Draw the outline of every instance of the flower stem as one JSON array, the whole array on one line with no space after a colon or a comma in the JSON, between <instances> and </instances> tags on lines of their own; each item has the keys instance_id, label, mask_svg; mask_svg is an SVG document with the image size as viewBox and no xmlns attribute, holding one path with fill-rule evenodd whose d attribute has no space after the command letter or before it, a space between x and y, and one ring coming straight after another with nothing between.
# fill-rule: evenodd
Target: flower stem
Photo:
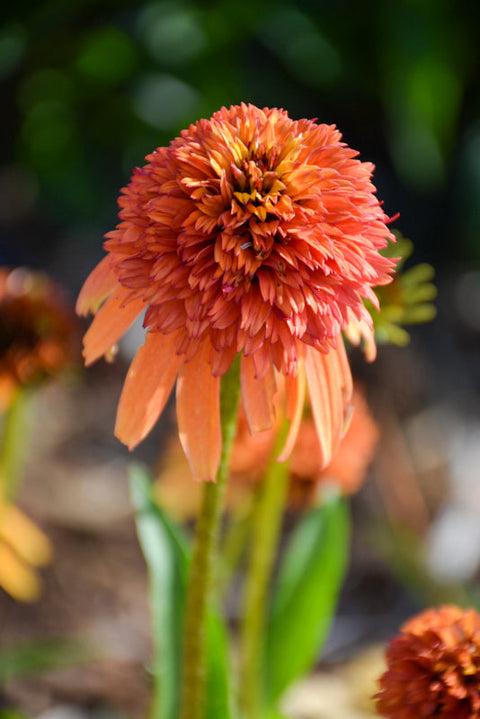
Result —
<instances>
[{"instance_id":1,"label":"flower stem","mask_svg":"<svg viewBox=\"0 0 480 719\"><path fill-rule=\"evenodd\" d=\"M215 573L217 561L218 537L232 445L235 434L240 392L240 358L238 354L231 367L221 380L220 403L222 438L222 452L216 482L205 483L200 514L197 521L184 620L184 646L182 688L182 704L181 719L201 719L204 711L207 667L206 648L208 605L216 579Z\"/></svg>"},{"instance_id":2,"label":"flower stem","mask_svg":"<svg viewBox=\"0 0 480 719\"><path fill-rule=\"evenodd\" d=\"M288 463L278 463L276 459L284 444L287 428L286 423L279 431L272 456L259 490L259 497L254 511L251 544L252 549L245 579L243 617L240 633L240 659L239 698L243 715L248 719L258 719L263 709L263 681L264 677L263 654L270 582L278 545L288 488Z\"/></svg>"},{"instance_id":3,"label":"flower stem","mask_svg":"<svg viewBox=\"0 0 480 719\"><path fill-rule=\"evenodd\" d=\"M30 392L19 386L3 418L3 434L0 449L0 500L8 501L13 498L22 473L28 427L30 400Z\"/></svg>"}]
</instances>

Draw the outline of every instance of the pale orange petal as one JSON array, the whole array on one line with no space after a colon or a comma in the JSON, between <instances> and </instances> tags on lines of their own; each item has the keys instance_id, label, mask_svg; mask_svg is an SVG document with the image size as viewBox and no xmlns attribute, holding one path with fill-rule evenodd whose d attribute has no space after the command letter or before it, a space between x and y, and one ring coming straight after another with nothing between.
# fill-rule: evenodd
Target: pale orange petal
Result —
<instances>
[{"instance_id":1,"label":"pale orange petal","mask_svg":"<svg viewBox=\"0 0 480 719\"><path fill-rule=\"evenodd\" d=\"M343 388L345 405L349 403L352 397L353 391L353 380L350 366L343 338L340 334L337 340L337 346L336 351L337 359L339 363L340 379Z\"/></svg>"},{"instance_id":2,"label":"pale orange petal","mask_svg":"<svg viewBox=\"0 0 480 719\"><path fill-rule=\"evenodd\" d=\"M324 365L327 382L329 397L331 428L332 437L331 442L331 446L332 456L338 447L343 431L345 415L344 386L342 380L341 367L336 349L331 349L328 354L324 356Z\"/></svg>"},{"instance_id":3,"label":"pale orange petal","mask_svg":"<svg viewBox=\"0 0 480 719\"><path fill-rule=\"evenodd\" d=\"M376 358L377 352L374 329L371 320L365 318L359 319L352 315L347 326L344 331L347 338L354 346L358 346L362 345L362 348L366 361L373 362Z\"/></svg>"},{"instance_id":4,"label":"pale orange petal","mask_svg":"<svg viewBox=\"0 0 480 719\"><path fill-rule=\"evenodd\" d=\"M194 478L201 481L215 481L220 460L222 444L219 399L220 381L218 377L213 377L208 359L209 349L208 343L204 343L193 359L183 365L180 370L176 390L176 404L179 434L182 445L190 465Z\"/></svg>"},{"instance_id":5,"label":"pale orange petal","mask_svg":"<svg viewBox=\"0 0 480 719\"><path fill-rule=\"evenodd\" d=\"M128 329L147 304L141 299L134 299L124 305L125 297L125 290L118 288L108 299L95 316L84 337L84 346L83 355L87 366L91 364L109 351L112 347Z\"/></svg>"},{"instance_id":6,"label":"pale orange petal","mask_svg":"<svg viewBox=\"0 0 480 719\"><path fill-rule=\"evenodd\" d=\"M257 379L255 364L253 357L243 355L241 359L241 384L242 400L250 431L254 433L272 428L275 418L275 410L273 400L276 390L276 386L273 366L271 363L265 375L262 379Z\"/></svg>"},{"instance_id":7,"label":"pale orange petal","mask_svg":"<svg viewBox=\"0 0 480 719\"><path fill-rule=\"evenodd\" d=\"M348 405L352 394L352 377L342 337L337 338L337 347L325 354L311 348L307 348L305 354L305 367L312 411L321 448L323 466L328 464L337 448L344 433Z\"/></svg>"},{"instance_id":8,"label":"pale orange petal","mask_svg":"<svg viewBox=\"0 0 480 719\"><path fill-rule=\"evenodd\" d=\"M330 403L330 395L325 367L325 355L311 347L305 347L305 368L312 412L320 445L321 456L319 466L324 466L329 463L332 453L332 421Z\"/></svg>"},{"instance_id":9,"label":"pale orange petal","mask_svg":"<svg viewBox=\"0 0 480 719\"><path fill-rule=\"evenodd\" d=\"M115 434L131 450L142 441L149 432L159 417L169 397L182 360L175 352L175 343L176 333L165 335L148 331L145 344L140 347L129 369L119 402L116 419Z\"/></svg>"},{"instance_id":10,"label":"pale orange petal","mask_svg":"<svg viewBox=\"0 0 480 719\"><path fill-rule=\"evenodd\" d=\"M287 375L285 379L286 409L286 415L290 420L290 425L285 444L280 455L276 458L278 462L284 462L290 455L296 440L301 423L305 399L306 389L306 376L303 361L300 361L297 376Z\"/></svg>"},{"instance_id":11,"label":"pale orange petal","mask_svg":"<svg viewBox=\"0 0 480 719\"><path fill-rule=\"evenodd\" d=\"M107 254L99 263L90 274L87 278L79 294L76 305L76 312L80 315L86 315L90 312L95 313L103 301L111 294L118 284L118 280L111 268L111 255Z\"/></svg>"}]
</instances>

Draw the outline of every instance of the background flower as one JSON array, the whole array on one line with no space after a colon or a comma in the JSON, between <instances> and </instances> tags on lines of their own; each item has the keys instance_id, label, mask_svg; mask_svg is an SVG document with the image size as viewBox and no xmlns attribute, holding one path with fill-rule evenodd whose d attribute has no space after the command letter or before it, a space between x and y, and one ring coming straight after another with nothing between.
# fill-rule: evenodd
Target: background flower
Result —
<instances>
[{"instance_id":1,"label":"background flower","mask_svg":"<svg viewBox=\"0 0 480 719\"><path fill-rule=\"evenodd\" d=\"M58 286L44 275L22 268L11 270L0 267L0 409L8 406L18 386L23 387L38 383L47 378L56 375L73 363L76 354L78 337L76 320L72 310L68 306Z\"/></svg>"},{"instance_id":2,"label":"background flower","mask_svg":"<svg viewBox=\"0 0 480 719\"><path fill-rule=\"evenodd\" d=\"M393 719L417 719L421 717L438 717L442 719L473 719L480 716L480 617L474 609L464 610L452 605L446 605L436 609L429 609L408 621L402 626L401 633L391 641L386 654L388 668L380 678L380 690L377 695L377 708L380 715Z\"/></svg>"}]
</instances>

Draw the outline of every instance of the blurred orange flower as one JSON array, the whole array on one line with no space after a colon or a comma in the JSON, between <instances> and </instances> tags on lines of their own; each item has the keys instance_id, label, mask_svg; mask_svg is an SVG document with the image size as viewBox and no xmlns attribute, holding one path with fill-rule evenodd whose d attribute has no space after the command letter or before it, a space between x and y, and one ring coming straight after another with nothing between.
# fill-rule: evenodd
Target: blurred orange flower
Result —
<instances>
[{"instance_id":1,"label":"blurred orange flower","mask_svg":"<svg viewBox=\"0 0 480 719\"><path fill-rule=\"evenodd\" d=\"M21 268L14 269L0 268L0 409L5 409L13 398L17 387L30 385L57 374L73 361L76 348L76 322L73 313L68 307L59 288L44 275Z\"/></svg>"},{"instance_id":2,"label":"blurred orange flower","mask_svg":"<svg viewBox=\"0 0 480 719\"><path fill-rule=\"evenodd\" d=\"M406 622L401 629L401 633L390 642L386 655L388 669L379 679L380 690L376 696L378 714L392 719L418 719L422 717L435 717L439 719L478 719L480 715L480 615L472 609L463 610L451 604L435 609L428 609Z\"/></svg>"},{"instance_id":3,"label":"blurred orange flower","mask_svg":"<svg viewBox=\"0 0 480 719\"><path fill-rule=\"evenodd\" d=\"M304 120L292 121L284 111L243 105L223 109L183 131L167 148L159 148L147 157L148 164L135 170L119 201L121 223L107 237L105 248L108 253L87 279L77 303L79 313L97 312L84 340L84 356L88 365L106 353L145 309L146 340L134 359L126 379L117 414L116 435L132 449L149 433L162 411L177 377L177 413L180 439L196 479L213 480L220 460L219 378L227 371L237 353L241 353L241 392L249 428L254 433L272 427L274 417L275 369L285 377L286 414L291 424L282 459L292 450L308 390L323 465L328 463L339 441L351 390L351 377L341 332L352 320L371 330L371 319L361 299L377 300L371 287L389 282L394 262L378 253L393 238L371 180L374 165L360 162L335 127Z\"/></svg>"},{"instance_id":4,"label":"blurred orange flower","mask_svg":"<svg viewBox=\"0 0 480 719\"><path fill-rule=\"evenodd\" d=\"M352 401L353 413L346 432L333 459L326 467L322 466L322 457L313 420L308 416L303 418L290 459L290 475L289 506L294 509L303 509L315 502L325 483L335 484L343 494L349 495L358 491L364 479L368 466L372 460L379 437L379 429L371 414L363 394L355 388ZM230 468L231 478L227 488L227 505L232 509L242 503L263 476L274 449L276 428L252 435L249 430L244 411L240 408L237 431L232 451ZM188 472L176 441L172 439L163 458L156 487L156 494L161 505L177 517L184 519L195 516L199 508L201 494L199 488L188 483Z\"/></svg>"}]
</instances>

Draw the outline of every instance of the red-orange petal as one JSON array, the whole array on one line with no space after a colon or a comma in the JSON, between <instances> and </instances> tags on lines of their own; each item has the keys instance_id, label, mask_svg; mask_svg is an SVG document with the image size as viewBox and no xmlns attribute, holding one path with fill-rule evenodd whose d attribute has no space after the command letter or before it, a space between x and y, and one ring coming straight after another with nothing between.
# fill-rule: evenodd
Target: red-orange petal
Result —
<instances>
[{"instance_id":1,"label":"red-orange petal","mask_svg":"<svg viewBox=\"0 0 480 719\"><path fill-rule=\"evenodd\" d=\"M84 344L83 355L87 366L106 354L111 348L129 328L133 322L145 307L145 302L140 299L131 300L124 306L125 296L125 289L117 289L98 311L84 337Z\"/></svg>"},{"instance_id":2,"label":"red-orange petal","mask_svg":"<svg viewBox=\"0 0 480 719\"><path fill-rule=\"evenodd\" d=\"M114 291L118 284L118 280L111 267L111 255L107 254L99 263L88 276L79 294L76 304L76 312L80 315L86 315L90 312L95 313L103 301Z\"/></svg>"},{"instance_id":3,"label":"red-orange petal","mask_svg":"<svg viewBox=\"0 0 480 719\"><path fill-rule=\"evenodd\" d=\"M175 381L182 358L176 354L174 345L176 333L165 335L159 333L147 332L145 344L140 347L128 371L118 406L115 430L115 435L132 450L148 434L160 415L167 401Z\"/></svg>"},{"instance_id":4,"label":"red-orange petal","mask_svg":"<svg viewBox=\"0 0 480 719\"><path fill-rule=\"evenodd\" d=\"M265 375L261 379L257 379L255 364L253 357L243 355L241 359L241 385L242 399L248 424L251 432L253 433L270 429L273 425L275 417L275 410L273 400L276 390L276 386L273 367L271 364Z\"/></svg>"},{"instance_id":5,"label":"red-orange petal","mask_svg":"<svg viewBox=\"0 0 480 719\"><path fill-rule=\"evenodd\" d=\"M203 481L215 481L220 461L222 445L219 398L220 379L213 376L208 360L210 348L206 341L193 358L183 365L179 372L176 391L176 408L180 440L190 465L195 480Z\"/></svg>"},{"instance_id":6,"label":"red-orange petal","mask_svg":"<svg viewBox=\"0 0 480 719\"><path fill-rule=\"evenodd\" d=\"M306 389L306 381L305 368L302 360L300 359L297 376L287 375L285 379L286 411L287 418L290 419L290 426L284 446L281 453L276 460L283 463L290 455L296 440L301 423L305 399Z\"/></svg>"}]
</instances>

